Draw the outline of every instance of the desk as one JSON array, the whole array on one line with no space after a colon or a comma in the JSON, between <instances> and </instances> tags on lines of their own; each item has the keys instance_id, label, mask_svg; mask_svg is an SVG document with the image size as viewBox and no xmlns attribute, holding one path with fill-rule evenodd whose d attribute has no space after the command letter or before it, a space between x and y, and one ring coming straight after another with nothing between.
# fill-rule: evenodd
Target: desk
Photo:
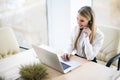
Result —
<instances>
[{"instance_id":1,"label":"desk","mask_svg":"<svg viewBox=\"0 0 120 80\"><path fill-rule=\"evenodd\" d=\"M77 68L66 74L59 73L59 72L54 70L50 68L48 68L48 73L51 73L49 75L51 80L114 80L115 77L113 76L115 75L117 71L114 69L109 68L103 65L89 61L86 60L81 58L76 57L72 58L74 59L81 62L81 66Z\"/></svg>"},{"instance_id":2,"label":"desk","mask_svg":"<svg viewBox=\"0 0 120 80\"><path fill-rule=\"evenodd\" d=\"M78 56L73 56L72 59L76 60L81 62L81 66L75 69L68 73L64 74L61 73L49 67L47 67L48 70L47 71L49 75L49 77L50 79L47 80L113 80L114 76L117 72L116 70L112 69L100 64L85 60L85 59L77 57ZM28 50L17 54L7 58L0 60L0 73L2 73L6 78L6 80L14 80L20 76L19 73L19 71L20 65L29 64L39 62L39 61L36 57L36 55L32 48L31 50Z\"/></svg>"}]
</instances>

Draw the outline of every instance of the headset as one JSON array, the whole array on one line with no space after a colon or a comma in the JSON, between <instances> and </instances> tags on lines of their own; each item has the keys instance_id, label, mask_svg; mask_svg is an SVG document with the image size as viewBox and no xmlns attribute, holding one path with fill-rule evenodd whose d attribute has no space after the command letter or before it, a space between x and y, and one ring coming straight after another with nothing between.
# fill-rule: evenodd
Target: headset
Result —
<instances>
[{"instance_id":1,"label":"headset","mask_svg":"<svg viewBox=\"0 0 120 80\"><path fill-rule=\"evenodd\" d=\"M92 18L91 10L90 7L86 7L86 10L90 13L91 17ZM88 23L89 27L91 27L93 22L92 23L92 19L91 20L90 19Z\"/></svg>"},{"instance_id":2,"label":"headset","mask_svg":"<svg viewBox=\"0 0 120 80\"><path fill-rule=\"evenodd\" d=\"M89 20L88 25L91 31L92 27L92 23L94 22L90 21Z\"/></svg>"},{"instance_id":3,"label":"headset","mask_svg":"<svg viewBox=\"0 0 120 80\"><path fill-rule=\"evenodd\" d=\"M91 26L93 22L90 20L88 23L89 26Z\"/></svg>"}]
</instances>

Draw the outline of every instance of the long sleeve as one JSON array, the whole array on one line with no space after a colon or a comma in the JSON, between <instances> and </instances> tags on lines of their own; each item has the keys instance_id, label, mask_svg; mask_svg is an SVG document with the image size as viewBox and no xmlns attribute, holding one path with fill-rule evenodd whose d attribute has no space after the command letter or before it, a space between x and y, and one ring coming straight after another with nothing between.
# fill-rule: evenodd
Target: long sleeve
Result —
<instances>
[{"instance_id":1,"label":"long sleeve","mask_svg":"<svg viewBox=\"0 0 120 80\"><path fill-rule=\"evenodd\" d=\"M84 49L87 60L93 60L96 55L97 55L99 51L102 46L104 40L104 36L102 32L98 29L97 28L94 39L92 44L90 44L89 37L84 38Z\"/></svg>"}]
</instances>

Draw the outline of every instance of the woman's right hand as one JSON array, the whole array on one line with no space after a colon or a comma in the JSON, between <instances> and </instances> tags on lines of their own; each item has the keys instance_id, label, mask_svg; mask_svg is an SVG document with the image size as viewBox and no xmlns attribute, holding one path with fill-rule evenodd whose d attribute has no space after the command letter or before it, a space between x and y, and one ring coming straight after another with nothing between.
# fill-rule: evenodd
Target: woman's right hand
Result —
<instances>
[{"instance_id":1,"label":"woman's right hand","mask_svg":"<svg viewBox=\"0 0 120 80\"><path fill-rule=\"evenodd\" d=\"M70 59L71 54L65 53L60 57L65 61L69 61Z\"/></svg>"}]
</instances>

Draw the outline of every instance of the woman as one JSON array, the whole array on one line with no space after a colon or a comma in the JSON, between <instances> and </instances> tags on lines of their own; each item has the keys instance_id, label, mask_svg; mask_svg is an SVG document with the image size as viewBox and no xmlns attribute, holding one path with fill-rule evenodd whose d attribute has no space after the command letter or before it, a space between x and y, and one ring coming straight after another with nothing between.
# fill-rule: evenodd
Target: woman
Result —
<instances>
[{"instance_id":1,"label":"woman","mask_svg":"<svg viewBox=\"0 0 120 80\"><path fill-rule=\"evenodd\" d=\"M77 21L78 25L73 29L72 37L70 41L70 43L66 50L62 56L63 59L65 60L69 60L70 56L72 55L76 55L87 59L88 60L92 60L96 62L95 58L99 51L102 45L104 40L104 36L102 32L97 28L96 29L95 23L95 19L94 15L95 17L93 10L92 11L91 7L87 6L82 7L78 12L77 19Z\"/></svg>"}]
</instances>

